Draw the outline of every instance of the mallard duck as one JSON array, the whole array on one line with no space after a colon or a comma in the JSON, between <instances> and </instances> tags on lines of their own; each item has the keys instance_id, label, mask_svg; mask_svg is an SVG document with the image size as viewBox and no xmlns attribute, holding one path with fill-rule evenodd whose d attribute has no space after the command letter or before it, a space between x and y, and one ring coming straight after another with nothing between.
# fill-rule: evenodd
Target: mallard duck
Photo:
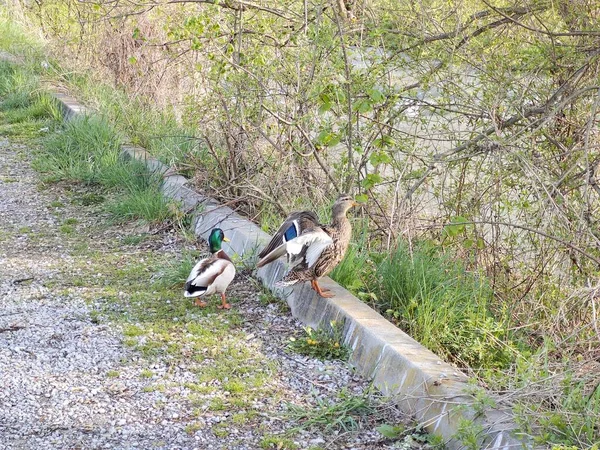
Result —
<instances>
[{"instance_id":1,"label":"mallard duck","mask_svg":"<svg viewBox=\"0 0 600 450\"><path fill-rule=\"evenodd\" d=\"M186 297L194 297L207 296L220 292L222 304L218 308L230 309L231 305L226 302L225 291L233 279L236 273L235 267L231 260L221 247L223 241L229 242L220 228L216 228L212 230L208 240L210 248L211 256L200 261L195 265L186 281L184 295ZM208 304L198 298L195 302L196 306L204 307Z\"/></svg>"},{"instance_id":2,"label":"mallard duck","mask_svg":"<svg viewBox=\"0 0 600 450\"><path fill-rule=\"evenodd\" d=\"M328 225L319 224L317 216L312 211L305 211L295 212L286 218L269 243L260 253L257 269L287 254L290 269L283 279L276 284L280 286L287 286L309 280L313 289L322 297L329 298L334 296L329 290L321 288L318 283L318 279L326 275L343 259L351 238L352 230L351 224L346 215L349 209L357 205L353 198L346 194L342 194L337 199L332 208L332 223Z\"/></svg>"}]
</instances>

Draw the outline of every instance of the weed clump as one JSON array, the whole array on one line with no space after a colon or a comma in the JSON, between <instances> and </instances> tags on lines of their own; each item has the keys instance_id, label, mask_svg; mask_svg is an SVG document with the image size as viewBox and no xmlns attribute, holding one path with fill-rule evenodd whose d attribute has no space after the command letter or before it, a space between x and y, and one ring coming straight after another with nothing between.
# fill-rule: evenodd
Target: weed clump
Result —
<instances>
[{"instance_id":1,"label":"weed clump","mask_svg":"<svg viewBox=\"0 0 600 450\"><path fill-rule=\"evenodd\" d=\"M289 348L298 353L325 360L340 360L344 361L348 359L350 355L350 348L343 344L342 333L343 325L331 321L329 330L322 327L316 330L309 327L304 328L306 335L300 338L291 338L289 344Z\"/></svg>"}]
</instances>

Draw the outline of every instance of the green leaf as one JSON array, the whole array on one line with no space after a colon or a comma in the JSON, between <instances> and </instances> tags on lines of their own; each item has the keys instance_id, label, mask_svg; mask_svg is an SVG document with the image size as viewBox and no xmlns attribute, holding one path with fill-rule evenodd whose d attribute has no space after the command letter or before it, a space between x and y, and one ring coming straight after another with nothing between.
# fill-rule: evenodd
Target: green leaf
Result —
<instances>
[{"instance_id":1,"label":"green leaf","mask_svg":"<svg viewBox=\"0 0 600 450\"><path fill-rule=\"evenodd\" d=\"M341 140L341 135L331 132L327 130L322 130L317 137L317 144L318 144L330 147L337 145Z\"/></svg>"},{"instance_id":2,"label":"green leaf","mask_svg":"<svg viewBox=\"0 0 600 450\"><path fill-rule=\"evenodd\" d=\"M137 58L133 56L132 56L128 58L128 62L131 64L133 64L137 63Z\"/></svg>"},{"instance_id":3,"label":"green leaf","mask_svg":"<svg viewBox=\"0 0 600 450\"><path fill-rule=\"evenodd\" d=\"M371 100L375 103L379 103L384 101L385 100L385 96L378 90L373 88L368 91L368 94Z\"/></svg>"},{"instance_id":4,"label":"green leaf","mask_svg":"<svg viewBox=\"0 0 600 450\"><path fill-rule=\"evenodd\" d=\"M395 141L390 136L386 135L385 135L380 138L376 139L373 143L375 147L382 148L390 147L394 145L395 145Z\"/></svg>"},{"instance_id":5,"label":"green leaf","mask_svg":"<svg viewBox=\"0 0 600 450\"><path fill-rule=\"evenodd\" d=\"M365 189L369 189L371 188L378 183L382 181L382 178L380 174L376 173L371 173L366 176L364 180L362 180L361 184Z\"/></svg>"},{"instance_id":6,"label":"green leaf","mask_svg":"<svg viewBox=\"0 0 600 450\"><path fill-rule=\"evenodd\" d=\"M392 157L391 159L390 155L385 152L381 151L377 152L375 152L371 154L370 159L370 163L374 166L376 166L380 164L388 164L392 162Z\"/></svg>"},{"instance_id":7,"label":"green leaf","mask_svg":"<svg viewBox=\"0 0 600 450\"><path fill-rule=\"evenodd\" d=\"M328 111L332 108L332 103L326 102L320 104L318 111L320 115Z\"/></svg>"},{"instance_id":8,"label":"green leaf","mask_svg":"<svg viewBox=\"0 0 600 450\"><path fill-rule=\"evenodd\" d=\"M368 99L359 99L354 103L353 108L356 111L360 113L364 113L368 112L372 110L372 104L370 100Z\"/></svg>"},{"instance_id":9,"label":"green leaf","mask_svg":"<svg viewBox=\"0 0 600 450\"><path fill-rule=\"evenodd\" d=\"M368 199L368 196L365 194L360 194L355 197L356 202L361 203L366 203Z\"/></svg>"},{"instance_id":10,"label":"green leaf","mask_svg":"<svg viewBox=\"0 0 600 450\"><path fill-rule=\"evenodd\" d=\"M395 439L399 438L405 429L402 425L396 426L385 424L375 427L375 430L382 434L385 437L389 439Z\"/></svg>"},{"instance_id":11,"label":"green leaf","mask_svg":"<svg viewBox=\"0 0 600 450\"><path fill-rule=\"evenodd\" d=\"M327 146L330 147L337 145L341 140L341 138L339 134L331 133L328 140L326 143Z\"/></svg>"},{"instance_id":12,"label":"green leaf","mask_svg":"<svg viewBox=\"0 0 600 450\"><path fill-rule=\"evenodd\" d=\"M467 219L461 216L455 216L451 221L451 223L445 226L443 231L450 237L453 237L465 232L466 228L466 224L463 222L467 222Z\"/></svg>"},{"instance_id":13,"label":"green leaf","mask_svg":"<svg viewBox=\"0 0 600 450\"><path fill-rule=\"evenodd\" d=\"M331 96L327 93L326 92L322 92L319 96L319 100L323 103L331 103L332 101Z\"/></svg>"}]
</instances>

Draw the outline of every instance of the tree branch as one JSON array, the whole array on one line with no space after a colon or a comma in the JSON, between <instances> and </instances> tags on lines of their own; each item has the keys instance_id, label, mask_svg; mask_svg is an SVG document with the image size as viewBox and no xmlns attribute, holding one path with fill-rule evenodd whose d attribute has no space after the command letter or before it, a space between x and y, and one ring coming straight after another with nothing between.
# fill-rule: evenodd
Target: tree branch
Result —
<instances>
[{"instance_id":1,"label":"tree branch","mask_svg":"<svg viewBox=\"0 0 600 450\"><path fill-rule=\"evenodd\" d=\"M420 185L422 185L435 168L437 164L443 162L450 156L475 146L483 140L494 133L511 127L523 120L533 116L541 115L548 112L559 100L564 93L572 88L582 77L589 68L589 61L575 72L570 79L563 83L544 105L536 107L529 108L522 112L514 115L508 119L488 128L480 133L474 138L462 144L444 152L433 155L433 162L427 169L421 178L415 182L405 195L405 199L409 199ZM586 92L597 87L581 89L566 99L568 102ZM564 100L559 108L555 108L543 118L546 119L564 107ZM528 128L534 124L527 124ZM533 123L538 123L539 120Z\"/></svg>"}]
</instances>

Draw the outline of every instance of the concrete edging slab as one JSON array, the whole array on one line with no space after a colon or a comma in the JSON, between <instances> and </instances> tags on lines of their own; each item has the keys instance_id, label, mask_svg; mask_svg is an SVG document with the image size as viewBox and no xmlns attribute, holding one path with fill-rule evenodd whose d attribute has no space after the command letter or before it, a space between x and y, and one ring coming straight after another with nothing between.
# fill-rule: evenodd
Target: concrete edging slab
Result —
<instances>
[{"instance_id":1,"label":"concrete edging slab","mask_svg":"<svg viewBox=\"0 0 600 450\"><path fill-rule=\"evenodd\" d=\"M473 389L468 377L427 349L329 278L324 278L321 284L337 295L331 299L319 298L307 283L284 289L274 289L275 282L280 279L285 268L280 260L258 270L257 275L264 285L286 300L294 316L310 327L329 326L331 321L343 322L344 342L353 349L350 361L362 375L373 379L374 385L385 395L393 396L402 410L411 415L430 432L442 436L446 441L447 447L454 449L465 448L458 437L465 421L473 421L478 431L482 449L508 450L534 447L527 438L520 439L514 432L516 428L510 409L478 408L472 395L467 394ZM144 161L149 170L163 176L162 191L165 196L180 201L187 210L198 209L194 215L196 235L206 238L215 226L222 228L231 242L225 244L225 250L251 259L270 237L255 224L235 213L232 209L196 192L187 185L187 179L171 171L169 167L154 158L144 149L130 145L122 145L124 156ZM52 93L63 110L66 120L93 113L74 98L62 93ZM4 53L0 52L0 59L8 59Z\"/></svg>"}]
</instances>

